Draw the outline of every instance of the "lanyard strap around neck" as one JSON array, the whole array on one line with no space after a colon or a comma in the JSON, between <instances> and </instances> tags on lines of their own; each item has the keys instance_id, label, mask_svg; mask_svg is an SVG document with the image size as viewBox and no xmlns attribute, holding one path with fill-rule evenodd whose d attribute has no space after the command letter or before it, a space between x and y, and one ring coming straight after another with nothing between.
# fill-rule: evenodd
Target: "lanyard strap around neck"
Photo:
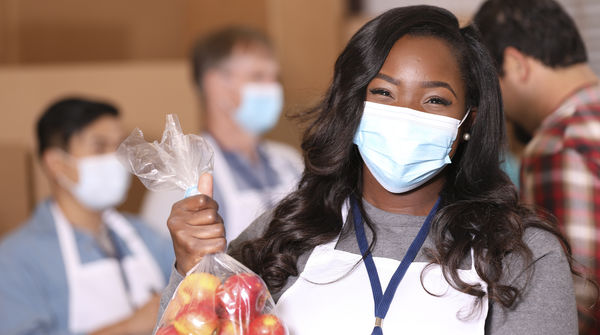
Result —
<instances>
[{"instance_id":1,"label":"lanyard strap around neck","mask_svg":"<svg viewBox=\"0 0 600 335\"><path fill-rule=\"evenodd\" d=\"M375 308L375 326L371 335L383 334L381 326L384 319L390 306L395 293L407 270L421 248L428 234L431 222L437 210L440 201L439 197L409 248L397 269L393 275L386 289L385 294L383 293L377 270L372 256L368 249L368 243L364 229L362 215L356 199L352 197L352 212L356 235L359 246L365 262L372 290Z\"/></svg>"}]
</instances>

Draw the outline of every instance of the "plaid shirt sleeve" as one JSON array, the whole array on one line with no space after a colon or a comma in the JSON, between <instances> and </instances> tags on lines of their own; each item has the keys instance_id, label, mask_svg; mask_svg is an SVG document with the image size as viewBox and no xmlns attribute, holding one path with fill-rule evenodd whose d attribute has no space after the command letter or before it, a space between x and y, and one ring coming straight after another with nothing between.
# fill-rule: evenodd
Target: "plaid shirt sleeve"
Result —
<instances>
[{"instance_id":1,"label":"plaid shirt sleeve","mask_svg":"<svg viewBox=\"0 0 600 335\"><path fill-rule=\"evenodd\" d=\"M521 165L521 189L523 202L534 205L539 209L545 209L556 217L560 228L571 244L573 255L585 274L599 282L600 277L598 237L600 230L600 105L578 109L570 116L541 129L527 148ZM589 309L597 294L592 284L576 278L575 286L580 317L580 326L581 334L600 334L600 327L594 324L594 313L596 318L600 317L597 309L595 313Z\"/></svg>"}]
</instances>

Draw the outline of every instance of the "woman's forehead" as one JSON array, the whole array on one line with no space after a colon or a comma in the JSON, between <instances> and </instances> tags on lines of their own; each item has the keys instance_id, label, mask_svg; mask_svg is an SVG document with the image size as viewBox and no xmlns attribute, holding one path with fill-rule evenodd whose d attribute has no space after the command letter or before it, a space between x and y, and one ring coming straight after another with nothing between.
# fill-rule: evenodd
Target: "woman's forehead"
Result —
<instances>
[{"instance_id":1,"label":"woman's forehead","mask_svg":"<svg viewBox=\"0 0 600 335\"><path fill-rule=\"evenodd\" d=\"M460 71L460 67L455 54L447 42L439 38L430 36L415 36L405 35L395 43L388 54L380 72L401 82L426 81L441 81L450 83L457 91L464 92L464 84Z\"/></svg>"}]
</instances>

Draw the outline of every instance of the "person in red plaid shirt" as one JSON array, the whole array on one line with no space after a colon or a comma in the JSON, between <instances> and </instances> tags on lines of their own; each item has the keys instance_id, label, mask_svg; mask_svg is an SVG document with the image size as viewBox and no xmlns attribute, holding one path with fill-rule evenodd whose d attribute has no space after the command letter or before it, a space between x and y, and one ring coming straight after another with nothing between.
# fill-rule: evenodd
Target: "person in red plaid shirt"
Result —
<instances>
[{"instance_id":1,"label":"person in red plaid shirt","mask_svg":"<svg viewBox=\"0 0 600 335\"><path fill-rule=\"evenodd\" d=\"M484 40L496 61L503 96L504 110L508 121L532 136L523 153L520 176L522 201L535 205L540 211L547 210L555 216L561 229L571 243L574 258L582 265L582 272L599 282L600 276L600 248L598 240L600 232L600 89L598 78L587 63L587 56L584 43L573 21L557 2L550 0L489 0L482 5L475 15L474 21L480 30ZM587 281L575 277L579 316L580 334L600 334L599 309L593 306L597 299L596 287Z\"/></svg>"},{"instance_id":2,"label":"person in red plaid shirt","mask_svg":"<svg viewBox=\"0 0 600 335\"><path fill-rule=\"evenodd\" d=\"M532 136L523 153L520 176L522 201L548 211L556 217L560 227L572 246L575 259L582 265L582 271L598 282L600 277L600 247L598 240L600 233L600 90L598 78L587 63L586 48L573 20L554 0L490 0L484 2L473 18L496 62L502 90L505 114L509 122ZM596 287L588 281L575 277L575 281L580 321L580 334L600 334L600 327L597 321L600 315L598 308L592 307L597 299Z\"/></svg>"}]
</instances>

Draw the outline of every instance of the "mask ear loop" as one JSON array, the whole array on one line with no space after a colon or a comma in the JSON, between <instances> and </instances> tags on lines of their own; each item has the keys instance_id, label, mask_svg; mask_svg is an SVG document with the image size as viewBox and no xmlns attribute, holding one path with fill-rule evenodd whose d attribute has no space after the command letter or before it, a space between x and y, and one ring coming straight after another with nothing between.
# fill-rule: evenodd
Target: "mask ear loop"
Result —
<instances>
[{"instance_id":1,"label":"mask ear loop","mask_svg":"<svg viewBox=\"0 0 600 335\"><path fill-rule=\"evenodd\" d=\"M470 112L470 107L469 107L465 115L458 125L457 130L461 126L468 116ZM465 142L470 140L470 133L467 131L465 131L463 135L463 139Z\"/></svg>"},{"instance_id":2,"label":"mask ear loop","mask_svg":"<svg viewBox=\"0 0 600 335\"><path fill-rule=\"evenodd\" d=\"M470 113L470 109L472 108L469 107L465 115L460 122L457 127L457 128L461 128L460 127L467 118Z\"/></svg>"}]
</instances>

